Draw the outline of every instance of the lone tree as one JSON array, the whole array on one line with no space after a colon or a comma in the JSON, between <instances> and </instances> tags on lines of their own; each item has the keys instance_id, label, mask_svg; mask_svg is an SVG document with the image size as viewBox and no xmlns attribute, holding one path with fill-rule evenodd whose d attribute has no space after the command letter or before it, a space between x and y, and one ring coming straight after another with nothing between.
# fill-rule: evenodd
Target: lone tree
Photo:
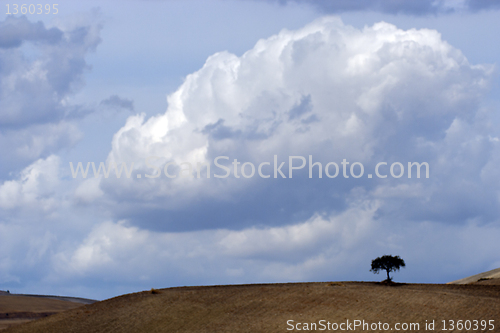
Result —
<instances>
[{"instance_id":1,"label":"lone tree","mask_svg":"<svg viewBox=\"0 0 500 333\"><path fill-rule=\"evenodd\" d=\"M389 274L390 272L399 270L401 267L405 267L405 263L403 259L402 260L399 256L385 255L372 260L371 266L371 270L377 275L381 270L385 270L387 273L387 281L393 281Z\"/></svg>"}]
</instances>

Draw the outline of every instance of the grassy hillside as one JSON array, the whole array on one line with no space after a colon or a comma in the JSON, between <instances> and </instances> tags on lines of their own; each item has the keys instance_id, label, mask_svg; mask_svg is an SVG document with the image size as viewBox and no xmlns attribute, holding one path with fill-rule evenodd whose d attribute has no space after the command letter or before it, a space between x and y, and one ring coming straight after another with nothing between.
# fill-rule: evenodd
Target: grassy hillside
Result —
<instances>
[{"instance_id":1,"label":"grassy hillside","mask_svg":"<svg viewBox=\"0 0 500 333\"><path fill-rule=\"evenodd\" d=\"M346 282L342 283L308 283L191 287L163 289L153 293L149 291L126 295L84 306L11 328L4 332L75 332L89 333L96 332L264 332L287 332L287 321L292 319L294 324L324 321L341 323L358 319L371 323L385 322L392 326L398 323L420 323L420 331L425 331L425 321L436 321L435 331L441 331L441 320L495 320L495 330L500 329L500 285L450 285L407 284L392 286L375 283Z\"/></svg>"}]
</instances>

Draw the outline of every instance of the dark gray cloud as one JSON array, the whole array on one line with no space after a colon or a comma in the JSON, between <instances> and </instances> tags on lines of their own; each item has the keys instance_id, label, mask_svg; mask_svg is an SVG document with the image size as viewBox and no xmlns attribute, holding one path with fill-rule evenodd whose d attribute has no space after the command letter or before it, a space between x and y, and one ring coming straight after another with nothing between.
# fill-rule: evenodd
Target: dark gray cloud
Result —
<instances>
[{"instance_id":1,"label":"dark gray cloud","mask_svg":"<svg viewBox=\"0 0 500 333\"><path fill-rule=\"evenodd\" d=\"M311 111L312 109L311 95L306 95L308 96L303 96L300 102L289 111L289 120L296 119L294 118L299 118L303 115Z\"/></svg>"},{"instance_id":2,"label":"dark gray cloud","mask_svg":"<svg viewBox=\"0 0 500 333\"><path fill-rule=\"evenodd\" d=\"M500 0L466 0L466 4L468 8L472 10L493 9L500 9Z\"/></svg>"},{"instance_id":3,"label":"dark gray cloud","mask_svg":"<svg viewBox=\"0 0 500 333\"><path fill-rule=\"evenodd\" d=\"M400 14L421 15L443 13L450 13L459 10L468 10L475 11L483 9L487 9L500 8L500 1L496 0L466 0L463 4L458 5L442 0L434 1L436 0L275 0L283 5L291 2L308 4L314 6L319 10L326 13L338 13L352 11L372 11L393 14Z\"/></svg>"},{"instance_id":4,"label":"dark gray cloud","mask_svg":"<svg viewBox=\"0 0 500 333\"><path fill-rule=\"evenodd\" d=\"M215 123L206 125L200 133L206 134L210 134L209 135L216 140L220 140L239 137L243 134L240 130L234 130L229 127L224 125L224 119L220 119Z\"/></svg>"},{"instance_id":5,"label":"dark gray cloud","mask_svg":"<svg viewBox=\"0 0 500 333\"><path fill-rule=\"evenodd\" d=\"M57 28L46 29L44 25L41 21L34 23L30 22L25 16L22 16L17 18L13 16L7 16L6 20L0 23L0 48L6 49L7 48L13 48L21 46L22 43L26 41L30 41L42 43L55 44L61 41L64 32Z\"/></svg>"},{"instance_id":6,"label":"dark gray cloud","mask_svg":"<svg viewBox=\"0 0 500 333\"><path fill-rule=\"evenodd\" d=\"M354 11L367 10L376 11L394 14L397 13L413 14L420 15L430 13L435 13L442 10L442 1L426 0L354 0L356 1L348 0L329 1L327 0L298 0L298 2L308 3L315 6L323 11L331 13L349 11Z\"/></svg>"},{"instance_id":7,"label":"dark gray cloud","mask_svg":"<svg viewBox=\"0 0 500 333\"><path fill-rule=\"evenodd\" d=\"M101 105L114 108L119 108L126 109L130 111L134 111L134 105L133 100L122 98L117 95L113 95L108 98L101 101L100 104Z\"/></svg>"},{"instance_id":8,"label":"dark gray cloud","mask_svg":"<svg viewBox=\"0 0 500 333\"><path fill-rule=\"evenodd\" d=\"M68 98L83 86L83 73L90 68L85 60L86 55L95 49L100 42L100 24L96 22L69 24L69 28L62 30L58 28L46 28L42 22L31 22L24 16L19 17L9 16L0 23L0 88L0 128L3 144L0 145L0 179L7 170L17 169L41 157L45 157L62 147L74 144L80 134L70 120L83 117L92 111L87 108L69 103Z\"/></svg>"}]
</instances>

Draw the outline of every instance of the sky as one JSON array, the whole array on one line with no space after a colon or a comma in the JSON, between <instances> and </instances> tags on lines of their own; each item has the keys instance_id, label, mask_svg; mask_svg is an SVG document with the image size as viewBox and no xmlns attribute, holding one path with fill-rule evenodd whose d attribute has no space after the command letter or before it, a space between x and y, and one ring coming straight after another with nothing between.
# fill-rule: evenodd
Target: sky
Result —
<instances>
[{"instance_id":1,"label":"sky","mask_svg":"<svg viewBox=\"0 0 500 333\"><path fill-rule=\"evenodd\" d=\"M0 11L0 289L18 293L51 294L101 299L152 288L192 285L325 281L372 281L384 278L369 271L371 260L386 253L403 257L407 267L394 274L396 282L443 283L500 267L500 171L500 71L500 1L421 1L220 0L94 1L60 1L56 7L27 7L25 16L14 4L5 4ZM111 169L107 177L101 167Z\"/></svg>"}]
</instances>

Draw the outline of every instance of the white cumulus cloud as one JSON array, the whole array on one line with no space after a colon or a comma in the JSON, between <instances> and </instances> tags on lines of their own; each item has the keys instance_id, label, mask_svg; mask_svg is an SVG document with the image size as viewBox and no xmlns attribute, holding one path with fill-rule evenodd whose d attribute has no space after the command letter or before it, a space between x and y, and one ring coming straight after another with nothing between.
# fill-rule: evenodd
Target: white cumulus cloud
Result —
<instances>
[{"instance_id":1,"label":"white cumulus cloud","mask_svg":"<svg viewBox=\"0 0 500 333\"><path fill-rule=\"evenodd\" d=\"M455 149L470 136L475 136L478 161L465 176L460 192L466 197L466 180L478 173L492 153L492 144L484 131L480 102L488 90L493 66L470 64L462 53L442 39L437 30L403 30L384 22L359 30L343 24L338 17L324 17L296 31L283 30L279 34L258 41L254 47L239 57L225 51L210 56L200 70L188 76L176 92L168 96L169 106L165 113L146 119L144 115L132 116L114 136L108 162L133 162L138 173L151 175L156 172L145 164L147 157L157 156L148 162L163 170L166 163L211 162L218 156L229 156L228 166L235 157L242 162L272 162L275 154L286 162L289 155L312 156L314 162L362 162L367 170L372 170L377 162L429 162L431 169L431 179L420 180L396 179L325 179L303 180L264 180L256 176L252 180L236 179L233 175L226 179L167 179L163 173L160 178L103 179L99 187L115 202L128 201L127 209L113 208L117 217L130 219L146 228L207 228L259 224L282 224L313 216L317 212L345 209L345 195L358 186L379 197L383 188L406 185L416 188L407 204L416 204L407 215L427 213L426 218L437 219L434 213L442 208L422 206L430 196L453 211L452 201L446 203L449 193L437 184L454 182L447 175L450 169L459 169L446 161L467 159L467 150ZM380 208L390 214L401 201L386 199ZM462 222L478 212L461 212ZM213 216L208 223L199 220L205 215ZM486 210L495 210L491 201ZM175 167L170 167L168 172L176 172Z\"/></svg>"}]
</instances>

